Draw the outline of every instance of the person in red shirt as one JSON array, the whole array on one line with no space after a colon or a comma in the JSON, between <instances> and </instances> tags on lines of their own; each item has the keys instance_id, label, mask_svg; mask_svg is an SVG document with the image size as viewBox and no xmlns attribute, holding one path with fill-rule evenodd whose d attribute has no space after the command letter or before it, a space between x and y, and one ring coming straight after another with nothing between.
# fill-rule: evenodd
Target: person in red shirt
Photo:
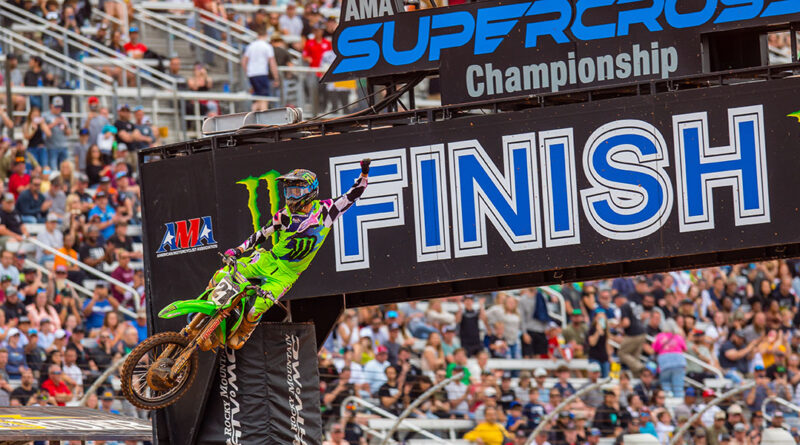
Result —
<instances>
[{"instance_id":1,"label":"person in red shirt","mask_svg":"<svg viewBox=\"0 0 800 445\"><path fill-rule=\"evenodd\" d=\"M126 54L130 57L134 58L139 59L143 58L148 49L147 46L140 42L139 41L139 31L137 27L131 27L129 30L129 43L124 44L123 48Z\"/></svg>"},{"instance_id":2,"label":"person in red shirt","mask_svg":"<svg viewBox=\"0 0 800 445\"><path fill-rule=\"evenodd\" d=\"M63 376L61 368L57 364L52 364L48 369L49 378L42 383L41 388L49 393L56 401L59 406L65 406L67 402L72 401L72 392L63 380Z\"/></svg>"},{"instance_id":3,"label":"person in red shirt","mask_svg":"<svg viewBox=\"0 0 800 445\"><path fill-rule=\"evenodd\" d=\"M325 24L320 22L314 27L313 34L313 38L306 41L303 51L303 58L308 62L310 67L320 67L323 56L326 52L332 50L332 45L330 40L324 38ZM322 76L322 73L317 73L318 78Z\"/></svg>"},{"instance_id":4,"label":"person in red shirt","mask_svg":"<svg viewBox=\"0 0 800 445\"><path fill-rule=\"evenodd\" d=\"M25 157L17 157L14 161L12 173L9 178L8 189L14 196L16 198L18 197L20 192L28 188L31 181L30 175L26 173Z\"/></svg>"}]
</instances>

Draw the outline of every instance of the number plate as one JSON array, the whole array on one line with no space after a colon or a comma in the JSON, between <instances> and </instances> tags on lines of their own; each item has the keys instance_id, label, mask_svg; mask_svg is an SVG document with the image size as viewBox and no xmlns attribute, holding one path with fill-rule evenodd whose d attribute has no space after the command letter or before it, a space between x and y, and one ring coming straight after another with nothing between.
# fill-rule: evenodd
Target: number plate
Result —
<instances>
[{"instance_id":1,"label":"number plate","mask_svg":"<svg viewBox=\"0 0 800 445\"><path fill-rule=\"evenodd\" d=\"M211 300L219 307L223 306L235 296L239 293L239 289L231 280L229 276L225 276L216 287L213 292Z\"/></svg>"}]
</instances>

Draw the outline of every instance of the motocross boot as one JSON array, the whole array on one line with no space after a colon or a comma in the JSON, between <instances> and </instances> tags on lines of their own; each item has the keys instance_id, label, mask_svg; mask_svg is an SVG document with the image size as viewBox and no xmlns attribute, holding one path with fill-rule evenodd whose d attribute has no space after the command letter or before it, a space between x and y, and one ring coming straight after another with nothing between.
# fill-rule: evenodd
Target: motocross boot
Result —
<instances>
[{"instance_id":1,"label":"motocross boot","mask_svg":"<svg viewBox=\"0 0 800 445\"><path fill-rule=\"evenodd\" d=\"M227 342L227 346L235 350L241 349L244 345L260 321L261 315L256 315L253 307L248 312L244 317L241 323L233 335L230 336Z\"/></svg>"}]
</instances>

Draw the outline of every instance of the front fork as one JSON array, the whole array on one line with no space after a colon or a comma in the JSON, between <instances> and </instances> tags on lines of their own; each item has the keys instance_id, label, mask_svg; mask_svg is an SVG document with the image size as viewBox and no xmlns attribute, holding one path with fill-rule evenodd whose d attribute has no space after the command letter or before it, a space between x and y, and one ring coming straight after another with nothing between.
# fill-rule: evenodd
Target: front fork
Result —
<instances>
[{"instance_id":1,"label":"front fork","mask_svg":"<svg viewBox=\"0 0 800 445\"><path fill-rule=\"evenodd\" d=\"M175 379L179 375L191 356L199 347L199 341L207 339L218 327L223 319L227 318L230 314L240 303L246 292L242 291L235 297L233 302L227 307L218 312L200 331L183 350L177 358L171 369L169 379ZM201 314L197 314L190 323L190 324L180 331L182 335L190 335L191 332L199 328L202 322L209 318ZM178 345L169 345L158 358L169 357Z\"/></svg>"}]
</instances>

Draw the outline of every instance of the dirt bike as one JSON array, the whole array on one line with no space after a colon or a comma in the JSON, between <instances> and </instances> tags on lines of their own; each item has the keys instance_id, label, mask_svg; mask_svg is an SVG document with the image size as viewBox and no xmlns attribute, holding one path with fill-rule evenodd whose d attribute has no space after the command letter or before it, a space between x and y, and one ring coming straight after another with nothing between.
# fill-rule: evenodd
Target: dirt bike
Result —
<instances>
[{"instance_id":1,"label":"dirt bike","mask_svg":"<svg viewBox=\"0 0 800 445\"><path fill-rule=\"evenodd\" d=\"M173 404L189 390L197 372L199 351L209 351L225 344L228 337L236 331L243 319L248 301L258 293L263 294L262 290L238 271L238 264L235 259L223 256L222 262L230 272L221 277L217 285L204 291L197 299L176 301L163 308L158 314L159 318L169 319L181 316L192 317L191 321L179 332L163 332L152 335L133 349L123 364L120 373L123 394L136 407L148 410L162 408ZM284 305L267 294L267 298L286 309ZM224 273L224 266L216 276Z\"/></svg>"}]
</instances>

